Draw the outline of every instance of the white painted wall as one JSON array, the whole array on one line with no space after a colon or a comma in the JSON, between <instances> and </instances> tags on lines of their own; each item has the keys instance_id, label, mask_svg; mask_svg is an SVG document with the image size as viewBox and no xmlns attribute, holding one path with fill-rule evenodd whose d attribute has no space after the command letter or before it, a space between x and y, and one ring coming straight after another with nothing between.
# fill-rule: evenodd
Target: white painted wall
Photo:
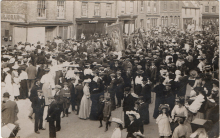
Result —
<instances>
[{"instance_id":1,"label":"white painted wall","mask_svg":"<svg viewBox=\"0 0 220 138\"><path fill-rule=\"evenodd\" d=\"M45 42L45 27L35 27L31 28L28 28L27 35L27 41L31 43L32 44L37 44L37 43L39 40L41 44L42 42L44 46Z\"/></svg>"}]
</instances>

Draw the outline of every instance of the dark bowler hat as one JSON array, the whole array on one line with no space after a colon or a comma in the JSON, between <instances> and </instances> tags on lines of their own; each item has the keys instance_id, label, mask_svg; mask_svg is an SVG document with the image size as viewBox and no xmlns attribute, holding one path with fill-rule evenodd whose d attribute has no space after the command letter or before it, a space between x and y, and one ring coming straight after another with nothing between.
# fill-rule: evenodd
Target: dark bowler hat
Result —
<instances>
[{"instance_id":1,"label":"dark bowler hat","mask_svg":"<svg viewBox=\"0 0 220 138\"><path fill-rule=\"evenodd\" d=\"M7 92L6 91L3 95L3 97L10 97L10 94Z\"/></svg>"}]
</instances>

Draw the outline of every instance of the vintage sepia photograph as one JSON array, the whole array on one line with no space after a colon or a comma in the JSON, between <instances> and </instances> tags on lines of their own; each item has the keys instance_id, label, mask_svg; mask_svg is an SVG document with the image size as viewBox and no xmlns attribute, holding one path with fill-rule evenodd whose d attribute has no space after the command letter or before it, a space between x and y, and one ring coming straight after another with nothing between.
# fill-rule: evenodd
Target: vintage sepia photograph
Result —
<instances>
[{"instance_id":1,"label":"vintage sepia photograph","mask_svg":"<svg viewBox=\"0 0 220 138\"><path fill-rule=\"evenodd\" d=\"M60 0L1 0L1 137L6 138L219 138L219 1L215 0L189 1L159 0L141 1L106 1L102 0L94 1Z\"/></svg>"}]
</instances>

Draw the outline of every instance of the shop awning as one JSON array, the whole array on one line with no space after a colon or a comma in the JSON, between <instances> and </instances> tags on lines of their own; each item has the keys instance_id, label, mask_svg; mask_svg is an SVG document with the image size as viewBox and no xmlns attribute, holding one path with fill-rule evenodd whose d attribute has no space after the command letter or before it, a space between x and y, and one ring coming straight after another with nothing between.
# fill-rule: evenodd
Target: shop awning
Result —
<instances>
[{"instance_id":1,"label":"shop awning","mask_svg":"<svg viewBox=\"0 0 220 138\"><path fill-rule=\"evenodd\" d=\"M115 23L117 20L117 18L76 18L76 22L77 24L82 23Z\"/></svg>"},{"instance_id":2,"label":"shop awning","mask_svg":"<svg viewBox=\"0 0 220 138\"><path fill-rule=\"evenodd\" d=\"M59 26L60 25L61 26L74 24L70 21L54 21L50 20L52 21L38 21L25 23L11 22L9 23L12 25L17 25L32 26Z\"/></svg>"},{"instance_id":3,"label":"shop awning","mask_svg":"<svg viewBox=\"0 0 220 138\"><path fill-rule=\"evenodd\" d=\"M219 18L219 14L217 13L204 13L203 12L202 17L209 18Z\"/></svg>"},{"instance_id":4,"label":"shop awning","mask_svg":"<svg viewBox=\"0 0 220 138\"><path fill-rule=\"evenodd\" d=\"M119 20L134 20L139 16L137 15L130 14L128 15L122 15L118 16Z\"/></svg>"}]
</instances>

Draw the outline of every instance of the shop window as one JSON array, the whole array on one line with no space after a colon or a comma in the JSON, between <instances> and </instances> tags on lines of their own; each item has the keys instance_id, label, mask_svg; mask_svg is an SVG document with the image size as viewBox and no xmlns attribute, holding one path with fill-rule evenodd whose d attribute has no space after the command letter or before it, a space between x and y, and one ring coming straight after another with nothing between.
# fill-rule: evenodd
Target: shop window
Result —
<instances>
[{"instance_id":1,"label":"shop window","mask_svg":"<svg viewBox=\"0 0 220 138\"><path fill-rule=\"evenodd\" d=\"M82 12L81 10L82 13L80 14L84 17L87 17L88 7L88 3L83 2L82 5Z\"/></svg>"},{"instance_id":2,"label":"shop window","mask_svg":"<svg viewBox=\"0 0 220 138\"><path fill-rule=\"evenodd\" d=\"M121 3L121 13L125 14L125 2L123 0Z\"/></svg>"},{"instance_id":3,"label":"shop window","mask_svg":"<svg viewBox=\"0 0 220 138\"><path fill-rule=\"evenodd\" d=\"M134 2L132 1L130 1L130 13L133 13L134 11Z\"/></svg>"},{"instance_id":4,"label":"shop window","mask_svg":"<svg viewBox=\"0 0 220 138\"><path fill-rule=\"evenodd\" d=\"M162 15L161 20L161 25L164 26L164 17Z\"/></svg>"},{"instance_id":5,"label":"shop window","mask_svg":"<svg viewBox=\"0 0 220 138\"><path fill-rule=\"evenodd\" d=\"M112 7L112 5L107 3L106 6L106 17L111 17Z\"/></svg>"},{"instance_id":6,"label":"shop window","mask_svg":"<svg viewBox=\"0 0 220 138\"><path fill-rule=\"evenodd\" d=\"M144 1L141 1L141 10L143 13L144 9Z\"/></svg>"},{"instance_id":7,"label":"shop window","mask_svg":"<svg viewBox=\"0 0 220 138\"><path fill-rule=\"evenodd\" d=\"M165 20L165 25L167 28L168 24L168 17L166 15Z\"/></svg>"},{"instance_id":8,"label":"shop window","mask_svg":"<svg viewBox=\"0 0 220 138\"><path fill-rule=\"evenodd\" d=\"M216 12L216 6L212 6L212 12Z\"/></svg>"},{"instance_id":9,"label":"shop window","mask_svg":"<svg viewBox=\"0 0 220 138\"><path fill-rule=\"evenodd\" d=\"M209 6L205 6L205 12L209 12Z\"/></svg>"},{"instance_id":10,"label":"shop window","mask_svg":"<svg viewBox=\"0 0 220 138\"><path fill-rule=\"evenodd\" d=\"M142 29L144 26L144 19L141 19L140 22L141 25L140 25Z\"/></svg>"},{"instance_id":11,"label":"shop window","mask_svg":"<svg viewBox=\"0 0 220 138\"><path fill-rule=\"evenodd\" d=\"M42 18L46 18L46 1L44 0L38 0L37 11L38 17Z\"/></svg>"},{"instance_id":12,"label":"shop window","mask_svg":"<svg viewBox=\"0 0 220 138\"><path fill-rule=\"evenodd\" d=\"M9 37L9 30L5 30L5 37Z\"/></svg>"},{"instance_id":13,"label":"shop window","mask_svg":"<svg viewBox=\"0 0 220 138\"><path fill-rule=\"evenodd\" d=\"M100 3L95 3L94 12L94 16L100 16Z\"/></svg>"},{"instance_id":14,"label":"shop window","mask_svg":"<svg viewBox=\"0 0 220 138\"><path fill-rule=\"evenodd\" d=\"M57 0L57 17L60 18L64 18L65 12L65 1L63 0Z\"/></svg>"}]
</instances>

